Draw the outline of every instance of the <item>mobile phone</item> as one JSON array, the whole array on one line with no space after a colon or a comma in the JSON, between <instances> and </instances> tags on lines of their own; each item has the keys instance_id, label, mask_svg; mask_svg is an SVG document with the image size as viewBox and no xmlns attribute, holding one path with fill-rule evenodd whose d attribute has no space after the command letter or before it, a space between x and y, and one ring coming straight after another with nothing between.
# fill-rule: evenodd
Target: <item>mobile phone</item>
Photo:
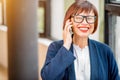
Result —
<instances>
[{"instance_id":1,"label":"mobile phone","mask_svg":"<svg viewBox=\"0 0 120 80\"><path fill-rule=\"evenodd\" d=\"M69 30L72 37L73 33L73 29L71 28L74 26L70 27L70 30ZM71 22L71 19L70 20Z\"/></svg>"},{"instance_id":2,"label":"mobile phone","mask_svg":"<svg viewBox=\"0 0 120 80\"><path fill-rule=\"evenodd\" d=\"M70 31L69 29L71 36L73 33L72 27L71 26Z\"/></svg>"},{"instance_id":3,"label":"mobile phone","mask_svg":"<svg viewBox=\"0 0 120 80\"><path fill-rule=\"evenodd\" d=\"M69 31L70 31L71 37L72 39L73 37L73 31L72 26Z\"/></svg>"}]
</instances>

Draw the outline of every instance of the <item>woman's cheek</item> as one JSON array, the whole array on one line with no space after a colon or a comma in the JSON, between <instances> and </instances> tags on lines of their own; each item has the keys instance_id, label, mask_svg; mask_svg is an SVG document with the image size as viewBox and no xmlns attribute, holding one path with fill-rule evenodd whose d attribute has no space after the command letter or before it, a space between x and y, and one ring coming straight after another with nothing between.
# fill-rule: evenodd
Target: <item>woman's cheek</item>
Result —
<instances>
[{"instance_id":1,"label":"woman's cheek","mask_svg":"<svg viewBox=\"0 0 120 80\"><path fill-rule=\"evenodd\" d=\"M94 30L94 25L91 25L90 29L90 33L92 33Z\"/></svg>"}]
</instances>

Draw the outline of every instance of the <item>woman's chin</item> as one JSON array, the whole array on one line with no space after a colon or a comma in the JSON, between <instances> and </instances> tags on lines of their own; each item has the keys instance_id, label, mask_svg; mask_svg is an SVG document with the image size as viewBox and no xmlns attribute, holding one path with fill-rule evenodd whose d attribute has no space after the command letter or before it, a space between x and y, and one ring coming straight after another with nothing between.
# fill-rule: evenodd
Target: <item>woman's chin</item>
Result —
<instances>
[{"instance_id":1,"label":"woman's chin","mask_svg":"<svg viewBox=\"0 0 120 80\"><path fill-rule=\"evenodd\" d=\"M78 34L79 36L85 38L89 36L89 33L82 33Z\"/></svg>"},{"instance_id":2,"label":"woman's chin","mask_svg":"<svg viewBox=\"0 0 120 80\"><path fill-rule=\"evenodd\" d=\"M84 34L82 35L78 35L82 38L87 38L89 36Z\"/></svg>"}]
</instances>

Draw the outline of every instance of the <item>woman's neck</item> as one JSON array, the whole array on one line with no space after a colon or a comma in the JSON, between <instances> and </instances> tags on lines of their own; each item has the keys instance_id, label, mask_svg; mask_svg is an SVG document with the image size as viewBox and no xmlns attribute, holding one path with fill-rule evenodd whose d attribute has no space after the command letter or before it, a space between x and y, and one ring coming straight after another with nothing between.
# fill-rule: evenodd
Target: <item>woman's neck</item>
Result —
<instances>
[{"instance_id":1,"label":"woman's neck","mask_svg":"<svg viewBox=\"0 0 120 80\"><path fill-rule=\"evenodd\" d=\"M73 38L73 43L77 45L81 48L85 48L85 46L88 46L88 37L81 37L74 35Z\"/></svg>"}]
</instances>

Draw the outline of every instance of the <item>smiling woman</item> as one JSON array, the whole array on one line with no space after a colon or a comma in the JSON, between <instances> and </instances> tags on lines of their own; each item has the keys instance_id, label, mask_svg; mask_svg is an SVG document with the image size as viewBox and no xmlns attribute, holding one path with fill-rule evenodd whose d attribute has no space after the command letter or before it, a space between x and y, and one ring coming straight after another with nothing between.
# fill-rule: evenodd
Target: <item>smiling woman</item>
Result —
<instances>
[{"instance_id":1,"label":"smiling woman","mask_svg":"<svg viewBox=\"0 0 120 80\"><path fill-rule=\"evenodd\" d=\"M43 80L99 80L120 80L120 78L118 74L118 67L112 51L108 45L107 45L91 39L89 39L89 35L94 34L98 26L98 13L96 8L93 4L88 1L80 1L82 0L75 2L70 6L66 12L64 19L63 26L63 40L55 41L53 42L49 45L46 57L45 63L41 71L41 76ZM72 28L73 33L71 36L70 30Z\"/></svg>"}]
</instances>

